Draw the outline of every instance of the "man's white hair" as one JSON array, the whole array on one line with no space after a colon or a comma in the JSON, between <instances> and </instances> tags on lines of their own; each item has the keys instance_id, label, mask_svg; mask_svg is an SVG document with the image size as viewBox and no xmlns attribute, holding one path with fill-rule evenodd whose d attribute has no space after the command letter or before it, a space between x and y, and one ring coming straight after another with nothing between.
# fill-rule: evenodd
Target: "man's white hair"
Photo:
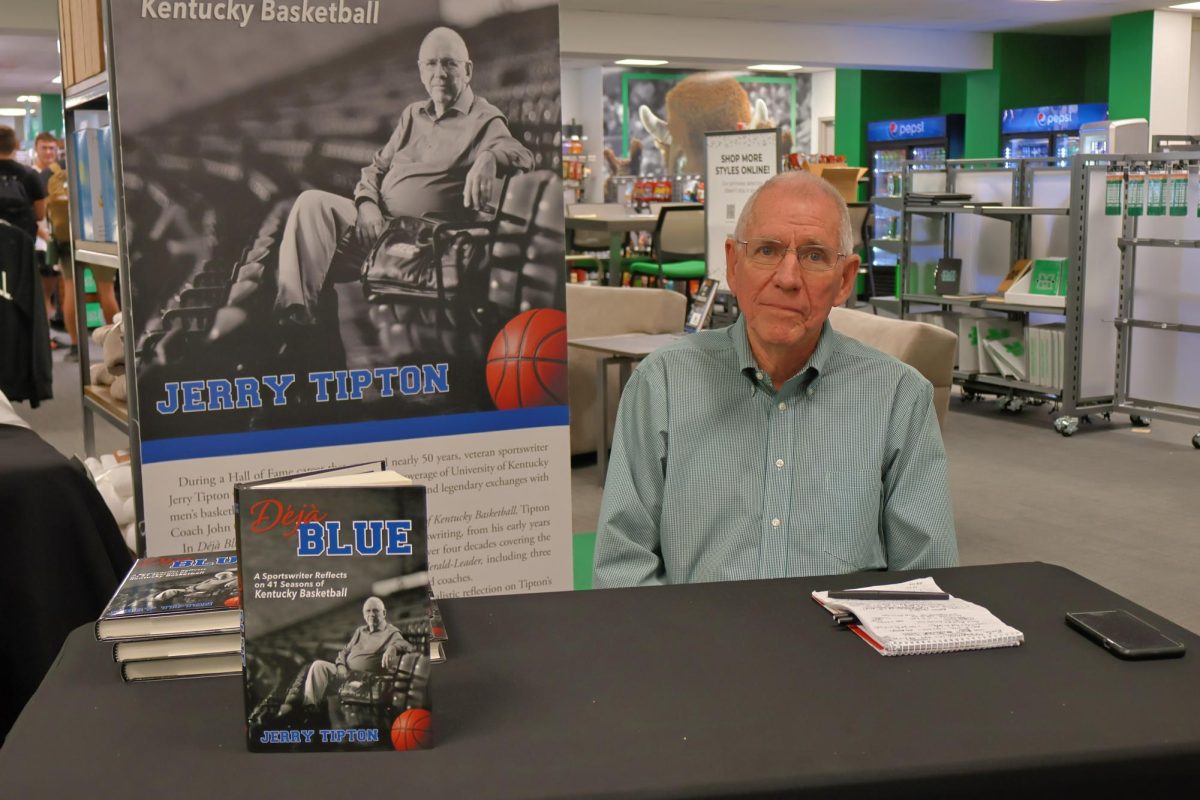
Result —
<instances>
[{"instance_id":1,"label":"man's white hair","mask_svg":"<svg viewBox=\"0 0 1200 800\"><path fill-rule=\"evenodd\" d=\"M746 231L749 227L759 198L764 191L773 187L779 187L800 196L816 193L823 193L834 202L840 217L838 250L845 255L853 254L854 235L847 205L838 191L832 184L820 177L808 172L800 171L792 171L778 174L759 186L746 201L736 223L734 234L735 239L742 241L746 239Z\"/></svg>"}]
</instances>

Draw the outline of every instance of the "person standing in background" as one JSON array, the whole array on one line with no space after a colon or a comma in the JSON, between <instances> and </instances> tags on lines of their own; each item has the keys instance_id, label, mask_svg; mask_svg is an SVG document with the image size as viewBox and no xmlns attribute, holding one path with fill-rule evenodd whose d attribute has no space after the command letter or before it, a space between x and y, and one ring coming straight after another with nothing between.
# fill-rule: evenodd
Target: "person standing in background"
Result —
<instances>
[{"instance_id":1,"label":"person standing in background","mask_svg":"<svg viewBox=\"0 0 1200 800\"><path fill-rule=\"evenodd\" d=\"M56 294L60 311L63 306L63 296L57 265L51 261L47 251L51 238L46 218L39 220L37 232L37 262L43 290L43 298L48 320L54 321L55 313L55 300ZM63 169L65 165L61 161L57 139L53 134L44 131L35 138L33 167L37 172L42 182L43 190L49 195L48 184L54 169ZM52 340L51 345L56 346Z\"/></svg>"},{"instance_id":2,"label":"person standing in background","mask_svg":"<svg viewBox=\"0 0 1200 800\"><path fill-rule=\"evenodd\" d=\"M57 290L65 327L72 344L64 360L73 361L78 359L78 346L73 264L69 212L69 192L68 175L60 157L61 151L58 142L52 134L43 131L36 139L37 164L46 189L46 215L48 223L46 263L49 270L61 269L61 275L51 271L51 290ZM119 310L111 272L104 269L91 269L105 322L111 323ZM51 315L52 309L47 298L47 313ZM48 279L43 271L43 286Z\"/></svg>"}]
</instances>

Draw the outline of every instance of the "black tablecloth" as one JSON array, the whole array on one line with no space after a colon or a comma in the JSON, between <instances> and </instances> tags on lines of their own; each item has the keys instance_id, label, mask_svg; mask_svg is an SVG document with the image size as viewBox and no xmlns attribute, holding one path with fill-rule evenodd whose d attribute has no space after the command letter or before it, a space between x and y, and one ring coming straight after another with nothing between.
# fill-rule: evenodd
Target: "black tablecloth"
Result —
<instances>
[{"instance_id":1,"label":"black tablecloth","mask_svg":"<svg viewBox=\"0 0 1200 800\"><path fill-rule=\"evenodd\" d=\"M41 681L71 630L97 617L132 563L111 513L93 485L74 465L29 429L0 424L0 542L5 553L0 571L0 607L4 613L3 643L0 654L0 742Z\"/></svg>"},{"instance_id":2,"label":"black tablecloth","mask_svg":"<svg viewBox=\"0 0 1200 800\"><path fill-rule=\"evenodd\" d=\"M0 797L71 797L89 793L126 798L280 797L285 798L391 797L466 798L803 796L808 797L1009 797L1088 789L1142 796L1153 790L1191 788L1200 782L1200 639L1062 567L1019 564L928 571L950 592L985 605L1028 637L1019 648L925 656L883 658L848 631L837 629L809 597L810 590L876 583L894 576L870 575L454 600L442 602L449 633L448 661L433 668L435 749L413 753L249 754L244 747L240 682L237 677L122 686L108 648L77 630L0 753ZM1190 653L1180 660L1122 662L1066 627L1064 612L1126 607L1187 644Z\"/></svg>"}]
</instances>

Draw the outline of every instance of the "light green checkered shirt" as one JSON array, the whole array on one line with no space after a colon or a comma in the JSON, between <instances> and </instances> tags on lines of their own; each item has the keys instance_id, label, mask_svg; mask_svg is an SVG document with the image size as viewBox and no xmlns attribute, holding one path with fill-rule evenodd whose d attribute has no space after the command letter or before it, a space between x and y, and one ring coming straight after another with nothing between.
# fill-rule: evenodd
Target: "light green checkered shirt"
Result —
<instances>
[{"instance_id":1,"label":"light green checkered shirt","mask_svg":"<svg viewBox=\"0 0 1200 800\"><path fill-rule=\"evenodd\" d=\"M829 574L875 569L912 569L956 566L957 549L948 489L946 457L932 401L932 386L916 370L825 326L808 366L776 391L768 375L757 368L741 319L731 328L693 334L655 352L639 364L622 394L600 518L594 565L594 586L605 587Z\"/></svg>"}]
</instances>

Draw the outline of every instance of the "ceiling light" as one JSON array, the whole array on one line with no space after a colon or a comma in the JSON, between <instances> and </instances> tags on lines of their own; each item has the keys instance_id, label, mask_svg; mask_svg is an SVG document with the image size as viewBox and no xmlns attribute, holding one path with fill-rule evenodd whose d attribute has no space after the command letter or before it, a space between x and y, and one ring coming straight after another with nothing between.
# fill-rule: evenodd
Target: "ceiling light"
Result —
<instances>
[{"instance_id":1,"label":"ceiling light","mask_svg":"<svg viewBox=\"0 0 1200 800\"><path fill-rule=\"evenodd\" d=\"M0 117L16 117L25 116L26 112L24 108L0 108Z\"/></svg>"},{"instance_id":2,"label":"ceiling light","mask_svg":"<svg viewBox=\"0 0 1200 800\"><path fill-rule=\"evenodd\" d=\"M757 71L789 72L804 68L800 65L782 64L758 64L748 66L747 69Z\"/></svg>"},{"instance_id":3,"label":"ceiling light","mask_svg":"<svg viewBox=\"0 0 1200 800\"><path fill-rule=\"evenodd\" d=\"M51 83L57 84L61 84L62 82L62 77L61 73L51 80Z\"/></svg>"},{"instance_id":4,"label":"ceiling light","mask_svg":"<svg viewBox=\"0 0 1200 800\"><path fill-rule=\"evenodd\" d=\"M627 58L613 62L618 65L629 66L659 66L668 64L668 60L635 58Z\"/></svg>"},{"instance_id":5,"label":"ceiling light","mask_svg":"<svg viewBox=\"0 0 1200 800\"><path fill-rule=\"evenodd\" d=\"M23 95L17 97L17 102L40 103L40 96L34 95Z\"/></svg>"},{"instance_id":6,"label":"ceiling light","mask_svg":"<svg viewBox=\"0 0 1200 800\"><path fill-rule=\"evenodd\" d=\"M1190 2L1169 6L1173 9L1193 11L1200 11L1200 2Z\"/></svg>"}]
</instances>

